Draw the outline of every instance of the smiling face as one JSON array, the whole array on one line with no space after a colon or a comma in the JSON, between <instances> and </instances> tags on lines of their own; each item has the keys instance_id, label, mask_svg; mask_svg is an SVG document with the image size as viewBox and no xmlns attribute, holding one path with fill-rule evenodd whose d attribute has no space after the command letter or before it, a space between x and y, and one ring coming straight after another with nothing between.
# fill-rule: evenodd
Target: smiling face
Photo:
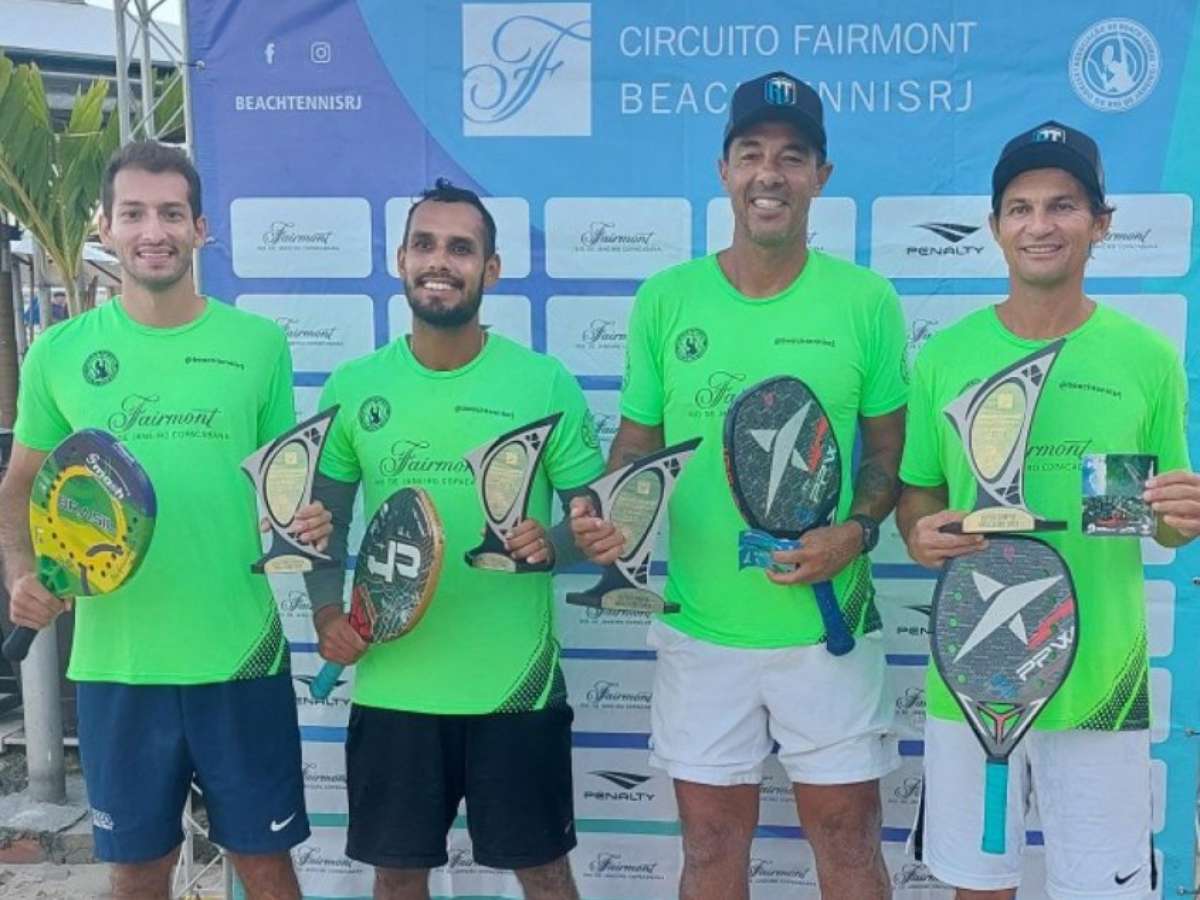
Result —
<instances>
[{"instance_id":1,"label":"smiling face","mask_svg":"<svg viewBox=\"0 0 1200 900\"><path fill-rule=\"evenodd\" d=\"M117 173L113 182L113 200L110 218L103 213L100 218L100 235L103 242L121 261L123 282L126 278L152 293L165 293L191 272L193 251L203 244L206 234L206 223L203 216L193 219L189 198L188 182L181 174L170 171L154 173L135 167L125 167Z\"/></svg>"},{"instance_id":2,"label":"smiling face","mask_svg":"<svg viewBox=\"0 0 1200 900\"><path fill-rule=\"evenodd\" d=\"M1007 185L1001 198L999 214L990 218L992 232L1005 257L1013 282L1043 289L1082 279L1091 246L1104 238L1111 222L1111 214L1094 215L1087 191L1077 179L1062 169L1034 169L1022 173Z\"/></svg>"},{"instance_id":3,"label":"smiling face","mask_svg":"<svg viewBox=\"0 0 1200 900\"><path fill-rule=\"evenodd\" d=\"M480 212L468 203L427 200L413 209L406 243L398 252L398 269L405 285L405 292L414 316L435 327L454 328L470 322L477 315L484 289L492 286L499 276L500 260L498 255L485 256L485 226Z\"/></svg>"},{"instance_id":4,"label":"smiling face","mask_svg":"<svg viewBox=\"0 0 1200 900\"><path fill-rule=\"evenodd\" d=\"M730 197L735 223L735 243L744 239L765 247L803 243L807 240L808 214L812 199L821 193L832 171L832 165L820 161L816 150L805 136L791 124L778 121L768 121L753 126L733 139L726 157L719 162L720 179Z\"/></svg>"}]
</instances>

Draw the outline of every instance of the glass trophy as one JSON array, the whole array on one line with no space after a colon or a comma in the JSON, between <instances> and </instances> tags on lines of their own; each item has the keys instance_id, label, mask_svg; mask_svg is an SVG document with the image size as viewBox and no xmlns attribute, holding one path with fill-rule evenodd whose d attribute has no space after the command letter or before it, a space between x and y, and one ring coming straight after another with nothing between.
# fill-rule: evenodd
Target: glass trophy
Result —
<instances>
[{"instance_id":1,"label":"glass trophy","mask_svg":"<svg viewBox=\"0 0 1200 900\"><path fill-rule=\"evenodd\" d=\"M473 474L485 520L484 538L481 544L465 554L466 563L476 568L512 573L547 571L553 566L549 560L534 564L514 558L505 547L505 538L526 517L529 494L533 477L551 434L563 414L556 413L508 432L469 453L465 458Z\"/></svg>"},{"instance_id":2,"label":"glass trophy","mask_svg":"<svg viewBox=\"0 0 1200 900\"><path fill-rule=\"evenodd\" d=\"M625 538L622 553L615 562L605 567L599 581L586 591L566 594L566 603L617 611L634 611L651 613L680 611L679 605L667 602L648 587L650 561L662 518L680 471L700 443L702 438L695 438L653 453L602 477L588 487L596 515L612 523Z\"/></svg>"},{"instance_id":3,"label":"glass trophy","mask_svg":"<svg viewBox=\"0 0 1200 900\"><path fill-rule=\"evenodd\" d=\"M956 533L1012 533L1063 530L1066 522L1041 519L1027 507L1023 490L1026 447L1035 409L1050 369L1065 343L1060 339L1023 358L967 391L947 406L944 411L963 442L977 485L975 508L960 522L943 526L944 531Z\"/></svg>"},{"instance_id":4,"label":"glass trophy","mask_svg":"<svg viewBox=\"0 0 1200 900\"><path fill-rule=\"evenodd\" d=\"M243 461L242 468L251 480L269 523L268 543L265 555L252 565L252 571L265 574L302 573L321 568L341 567L342 563L318 551L288 532L297 511L311 502L312 487L321 451L339 406L333 406L296 426Z\"/></svg>"}]
</instances>

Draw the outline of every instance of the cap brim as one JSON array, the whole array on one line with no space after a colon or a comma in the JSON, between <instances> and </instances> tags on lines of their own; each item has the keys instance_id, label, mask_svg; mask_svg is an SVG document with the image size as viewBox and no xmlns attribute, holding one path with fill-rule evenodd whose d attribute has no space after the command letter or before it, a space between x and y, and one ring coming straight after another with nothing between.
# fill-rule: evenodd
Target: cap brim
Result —
<instances>
[{"instance_id":1,"label":"cap brim","mask_svg":"<svg viewBox=\"0 0 1200 900\"><path fill-rule=\"evenodd\" d=\"M777 106L773 107L763 107L744 117L731 127L727 128L722 149L727 150L732 140L752 126L768 121L782 121L793 125L807 137L814 142L817 149L823 153L826 152L827 144L825 131L817 121L807 114L793 107Z\"/></svg>"},{"instance_id":2,"label":"cap brim","mask_svg":"<svg viewBox=\"0 0 1200 900\"><path fill-rule=\"evenodd\" d=\"M1092 194L1101 199L1104 195L1103 187L1099 182L1095 167L1077 151L1062 143L1046 142L1026 145L1014 151L1000 161L995 168L992 181L994 201L999 199L1010 182L1020 174L1034 169L1055 168L1064 170L1072 175Z\"/></svg>"}]
</instances>

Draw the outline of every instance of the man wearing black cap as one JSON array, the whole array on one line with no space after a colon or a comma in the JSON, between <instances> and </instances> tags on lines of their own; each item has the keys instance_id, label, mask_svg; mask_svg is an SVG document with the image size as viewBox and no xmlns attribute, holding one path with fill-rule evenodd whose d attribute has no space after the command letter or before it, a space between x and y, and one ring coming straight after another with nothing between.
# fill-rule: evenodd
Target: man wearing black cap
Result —
<instances>
[{"instance_id":1,"label":"man wearing black cap","mask_svg":"<svg viewBox=\"0 0 1200 900\"><path fill-rule=\"evenodd\" d=\"M1009 267L1010 294L1001 304L975 312L928 340L914 368L898 521L914 561L931 568L981 547L980 536L945 534L939 529L975 506L975 483L961 441L943 411L962 391L1058 338L1066 338L1037 403L1025 466L1026 500L1042 517L1068 522L1067 530L1037 535L1060 552L1074 577L1079 624L1078 652L1069 676L1011 756L1005 854L981 852L985 759L940 677L931 667L927 681L926 770L923 858L937 877L959 887L959 900L1008 900L1020 881L1027 797L1036 795L1046 845L1047 893L1051 898L1144 897L1152 890L1148 667L1144 585L1140 543L1134 538L1086 536L1082 526L1082 457L1055 448L1086 447L1086 454L1154 454L1160 476L1150 479L1145 495L1157 515L1157 542L1177 547L1200 533L1200 479L1190 471L1186 438L1186 379L1177 353L1162 335L1083 294L1083 276L1092 247L1106 235L1114 210L1105 203L1104 175L1097 146L1087 135L1051 120L1016 137L1005 146L993 173L992 231Z\"/></svg>"},{"instance_id":2,"label":"man wearing black cap","mask_svg":"<svg viewBox=\"0 0 1200 900\"><path fill-rule=\"evenodd\" d=\"M652 762L675 778L685 851L681 898L747 898L747 875L764 762L778 742L780 762L792 781L800 818L814 852L822 897L864 900L889 896L888 880L881 853L878 779L899 762L884 690L885 661L867 554L896 499L906 396L905 331L897 297L886 279L807 247L809 207L830 177L821 102L811 87L780 71L743 83L734 94L718 170L736 221L732 245L719 253L672 268L648 280L639 290L630 322L621 424L608 462L613 469L668 444L699 436L704 440L681 476L671 500L669 598L683 608L652 623L648 643L658 651L652 714ZM806 533L802 548L774 553L784 572L738 567L738 534L746 527L728 488L721 450L726 409L739 391L781 374L802 378L824 406L843 453L842 491L832 525ZM858 642L844 657L829 654L811 583L831 579L843 615ZM579 501L572 509L579 546L596 562L611 562L622 544L622 536ZM777 447L784 430L764 439L764 472L774 461L798 467L795 447ZM863 448L856 474L850 467L856 432Z\"/></svg>"}]
</instances>

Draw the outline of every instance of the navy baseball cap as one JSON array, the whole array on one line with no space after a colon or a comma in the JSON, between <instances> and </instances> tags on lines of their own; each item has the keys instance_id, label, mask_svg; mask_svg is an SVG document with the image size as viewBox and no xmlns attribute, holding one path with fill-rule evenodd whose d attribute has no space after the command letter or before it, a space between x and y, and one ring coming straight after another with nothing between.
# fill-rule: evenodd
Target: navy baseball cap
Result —
<instances>
[{"instance_id":1,"label":"navy baseball cap","mask_svg":"<svg viewBox=\"0 0 1200 900\"><path fill-rule=\"evenodd\" d=\"M1005 188L1016 177L1026 171L1043 168L1058 168L1066 171L1080 181L1092 197L1103 202L1105 194L1104 175L1098 146L1092 138L1082 132L1052 120L1041 124L1013 138L1004 147L992 174L992 210L997 210Z\"/></svg>"},{"instance_id":2,"label":"navy baseball cap","mask_svg":"<svg viewBox=\"0 0 1200 900\"><path fill-rule=\"evenodd\" d=\"M775 71L740 84L734 92L729 108L729 117L725 130L723 151L727 151L732 139L748 128L763 121L785 121L791 123L812 140L822 155L826 155L826 135L823 125L823 107L817 92L806 83L783 71Z\"/></svg>"}]
</instances>

